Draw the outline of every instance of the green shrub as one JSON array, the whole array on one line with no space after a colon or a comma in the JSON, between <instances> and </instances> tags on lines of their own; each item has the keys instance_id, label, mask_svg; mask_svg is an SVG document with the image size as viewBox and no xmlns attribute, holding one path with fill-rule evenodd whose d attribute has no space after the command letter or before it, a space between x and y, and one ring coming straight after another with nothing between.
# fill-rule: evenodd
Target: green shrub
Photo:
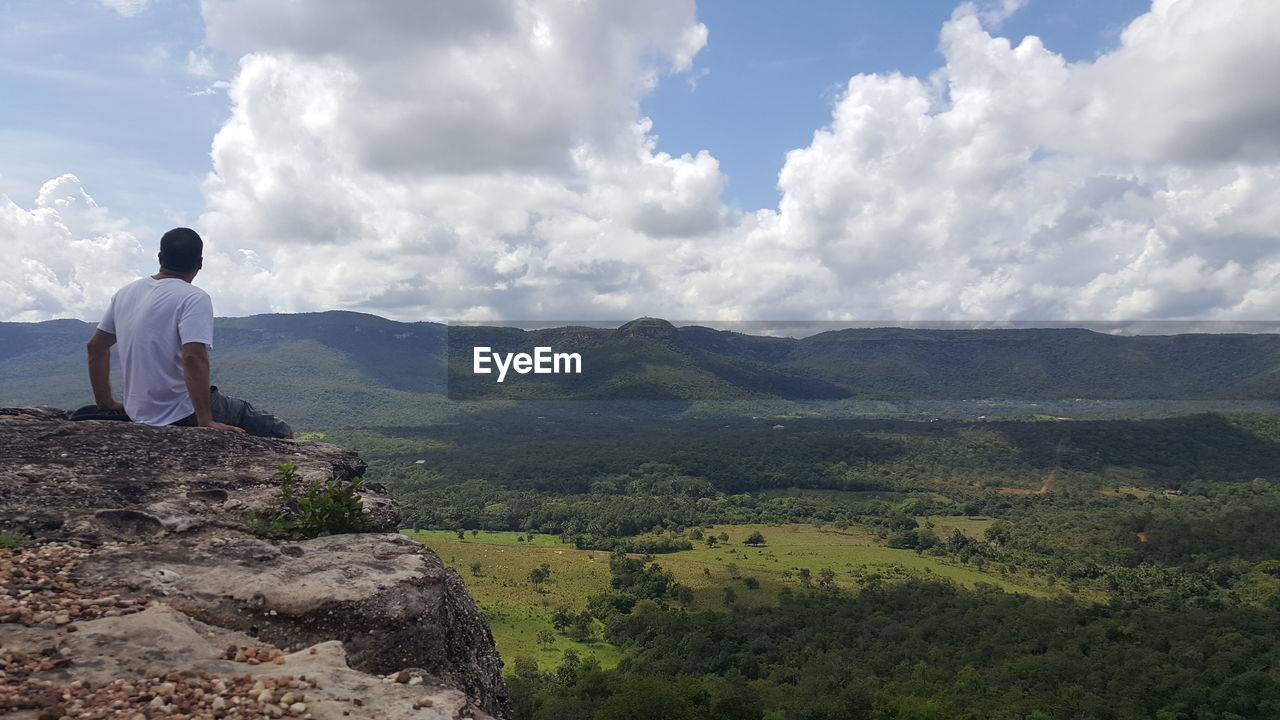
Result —
<instances>
[{"instance_id":1,"label":"green shrub","mask_svg":"<svg viewBox=\"0 0 1280 720\"><path fill-rule=\"evenodd\" d=\"M277 465L277 477L281 484L279 507L265 513L250 513L247 524L250 532L263 537L286 539L314 538L319 536L367 531L370 524L358 492L364 481L362 477L349 481L315 479L303 482L297 477L297 463L290 462Z\"/></svg>"},{"instance_id":2,"label":"green shrub","mask_svg":"<svg viewBox=\"0 0 1280 720\"><path fill-rule=\"evenodd\" d=\"M0 530L0 549L14 549L25 546L31 541L30 537L24 534L5 530Z\"/></svg>"}]
</instances>

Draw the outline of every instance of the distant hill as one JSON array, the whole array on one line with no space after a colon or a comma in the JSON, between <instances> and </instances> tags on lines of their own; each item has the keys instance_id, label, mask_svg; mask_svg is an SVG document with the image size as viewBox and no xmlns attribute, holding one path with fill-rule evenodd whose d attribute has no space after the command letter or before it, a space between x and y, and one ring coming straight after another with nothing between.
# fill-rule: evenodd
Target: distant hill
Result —
<instances>
[{"instance_id":1,"label":"distant hill","mask_svg":"<svg viewBox=\"0 0 1280 720\"><path fill-rule=\"evenodd\" d=\"M546 397L723 400L767 397L788 400L835 400L849 398L892 400L960 400L971 399L1046 400L1074 398L1165 400L1280 399L1280 334L1195 334L1164 336L1116 336L1080 329L949 330L883 328L838 330L800 339L756 336L696 326L675 327L663 320L644 318L613 329L569 328L529 331L450 327L450 388L452 395L470 397ZM527 351L537 344L584 354L583 376L523 377L498 385L490 377L471 374L470 348L481 343L503 352Z\"/></svg>"},{"instance_id":2,"label":"distant hill","mask_svg":"<svg viewBox=\"0 0 1280 720\"><path fill-rule=\"evenodd\" d=\"M661 319L643 318L615 328L566 327L528 331L514 328L397 322L349 311L217 319L214 354L215 384L310 427L418 425L447 414L445 399L508 399L825 401L859 399L895 402L976 400L1041 401L1075 398L1121 400L1280 400L1280 334L1196 334L1161 336L1116 336L1079 329L948 330L884 328L838 330L800 339L757 336L696 326L676 327ZM0 404L73 407L90 401L83 346L94 326L79 321L61 320L38 323L0 323ZM526 352L539 345L583 355L582 375L509 375L505 383L471 372L472 348L485 345L497 353Z\"/></svg>"},{"instance_id":3,"label":"distant hill","mask_svg":"<svg viewBox=\"0 0 1280 720\"><path fill-rule=\"evenodd\" d=\"M446 345L445 326L438 323L401 323L366 314L344 312L271 314L240 318L217 318L212 358L213 382L228 392L277 413L304 428L408 424L422 424L424 410L441 407L445 390L444 351ZM0 397L5 405L48 405L70 409L93 401L87 377L84 345L95 325L69 319L37 323L0 323ZM119 394L121 379L112 380Z\"/></svg>"}]
</instances>

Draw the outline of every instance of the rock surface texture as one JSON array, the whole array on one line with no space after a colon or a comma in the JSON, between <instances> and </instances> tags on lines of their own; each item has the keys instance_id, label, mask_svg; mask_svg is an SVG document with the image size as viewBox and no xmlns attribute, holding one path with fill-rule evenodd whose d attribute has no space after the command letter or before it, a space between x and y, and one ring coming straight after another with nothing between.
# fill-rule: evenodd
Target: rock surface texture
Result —
<instances>
[{"instance_id":1,"label":"rock surface texture","mask_svg":"<svg viewBox=\"0 0 1280 720\"><path fill-rule=\"evenodd\" d=\"M429 549L394 532L400 511L381 488L365 486L361 495L378 531L294 541L266 541L245 532L245 515L274 504L276 465L294 461L302 478L353 479L366 469L356 454L327 444L258 438L193 428L159 428L105 421L69 422L56 410L0 408L0 529L34 537L32 546L0 551L0 715L31 718L272 717L355 718L507 718L511 709L491 634L460 578Z\"/></svg>"}]
</instances>

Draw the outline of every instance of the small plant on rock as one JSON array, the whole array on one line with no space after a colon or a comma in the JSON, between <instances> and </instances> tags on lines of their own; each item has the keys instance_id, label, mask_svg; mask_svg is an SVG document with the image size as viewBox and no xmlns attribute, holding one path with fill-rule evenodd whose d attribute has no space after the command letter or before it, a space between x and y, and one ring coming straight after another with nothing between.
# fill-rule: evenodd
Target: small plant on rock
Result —
<instances>
[{"instance_id":1,"label":"small plant on rock","mask_svg":"<svg viewBox=\"0 0 1280 720\"><path fill-rule=\"evenodd\" d=\"M362 477L347 481L336 479L315 479L304 481L297 476L297 463L289 462L277 466L277 477L281 485L278 508L262 513L250 513L248 524L250 532L265 537L284 539L302 539L337 534L361 532L369 528L370 522L364 511L359 491L364 481Z\"/></svg>"},{"instance_id":2,"label":"small plant on rock","mask_svg":"<svg viewBox=\"0 0 1280 720\"><path fill-rule=\"evenodd\" d=\"M22 547L30 543L31 539L28 535L6 530L0 530L0 549L14 549Z\"/></svg>"}]
</instances>

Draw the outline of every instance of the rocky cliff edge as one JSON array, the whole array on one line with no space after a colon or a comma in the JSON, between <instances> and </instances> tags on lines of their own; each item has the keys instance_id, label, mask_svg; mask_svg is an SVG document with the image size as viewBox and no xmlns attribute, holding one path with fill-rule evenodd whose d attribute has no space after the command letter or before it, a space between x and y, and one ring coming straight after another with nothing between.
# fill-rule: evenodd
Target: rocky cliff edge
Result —
<instances>
[{"instance_id":1,"label":"rocky cliff edge","mask_svg":"<svg viewBox=\"0 0 1280 720\"><path fill-rule=\"evenodd\" d=\"M380 486L364 486L361 497L377 531L296 541L267 541L245 532L246 514L273 506L278 490L275 473L279 463L296 462L300 478L353 479L366 469L356 454L328 444L269 439L191 428L155 428L124 422L69 422L59 410L0 408L0 530L34 538L27 547L0 550L0 716L41 720L61 718L258 718L262 717L424 719L510 717L510 705L491 634L459 576L427 548L395 532L400 510Z\"/></svg>"}]
</instances>

